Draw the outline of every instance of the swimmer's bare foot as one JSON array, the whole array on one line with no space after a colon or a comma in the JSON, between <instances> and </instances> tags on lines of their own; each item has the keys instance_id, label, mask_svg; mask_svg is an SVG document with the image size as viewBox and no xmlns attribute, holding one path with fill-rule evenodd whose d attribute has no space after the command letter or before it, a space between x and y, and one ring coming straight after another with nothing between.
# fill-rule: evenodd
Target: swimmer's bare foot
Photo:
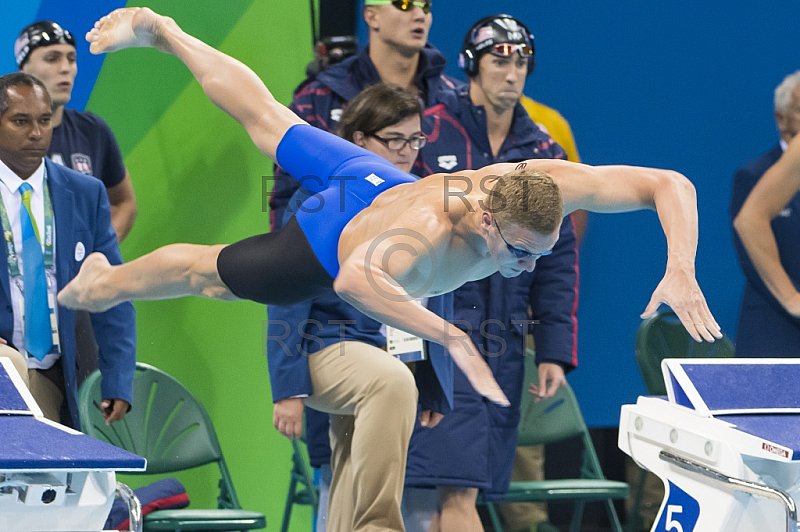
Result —
<instances>
[{"instance_id":1,"label":"swimmer's bare foot","mask_svg":"<svg viewBox=\"0 0 800 532\"><path fill-rule=\"evenodd\" d=\"M168 52L167 45L161 34L166 24L175 24L171 19L157 14L148 8L122 8L114 11L98 20L93 28L86 35L86 39L90 44L90 50L92 54L110 53L118 50L135 47L152 47Z\"/></svg>"},{"instance_id":2,"label":"swimmer's bare foot","mask_svg":"<svg viewBox=\"0 0 800 532\"><path fill-rule=\"evenodd\" d=\"M102 312L122 302L109 297L101 297L103 278L113 269L104 254L96 252L86 257L77 276L58 293L58 300L61 305L68 308L78 310L85 310L91 312Z\"/></svg>"}]
</instances>

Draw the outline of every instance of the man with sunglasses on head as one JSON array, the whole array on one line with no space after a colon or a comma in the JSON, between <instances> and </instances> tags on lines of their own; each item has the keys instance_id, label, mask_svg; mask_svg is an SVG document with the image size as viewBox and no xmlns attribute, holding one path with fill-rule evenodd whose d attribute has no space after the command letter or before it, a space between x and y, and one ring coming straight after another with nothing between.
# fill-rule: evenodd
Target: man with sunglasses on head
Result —
<instances>
[{"instance_id":1,"label":"man with sunglasses on head","mask_svg":"<svg viewBox=\"0 0 800 532\"><path fill-rule=\"evenodd\" d=\"M363 16L368 28L369 44L355 56L331 66L311 79L304 81L296 90L290 109L310 124L329 132L337 130L342 111L348 102L365 88L378 82L391 83L416 92L425 108L437 103L439 94L458 85L456 81L447 78L443 73L446 61L443 55L426 41L432 22L432 0L365 0ZM290 199L298 187L297 181L276 166L276 179L270 199L272 229L279 229Z\"/></svg>"},{"instance_id":2,"label":"man with sunglasses on head","mask_svg":"<svg viewBox=\"0 0 800 532\"><path fill-rule=\"evenodd\" d=\"M501 499L509 485L514 458L521 395L523 391L525 336L534 333L541 386L536 393L541 397L551 396L565 381L565 372L577 366L577 259L575 234L570 216L562 222L559 239L551 253L537 261L535 271L508 278L499 273L463 286L455 291L454 323L470 334L511 403L511 408L497 407L476 394L460 370L454 369L454 408L434 429L424 431L417 427L411 439L407 470L406 486L438 487L439 505L432 530L453 531L483 530L475 505L479 488L489 500ZM469 85L444 97L441 104L426 111L422 129L429 137L414 170L421 176L442 172L452 172L456 181L459 171L481 168L494 163L543 158L566 159L566 152L532 121L520 101L525 81L534 68L534 37L526 26L510 15L500 14L481 18L466 33L458 62L469 78ZM506 242L509 253L518 256L522 251ZM498 233L503 236L506 229L497 224ZM425 516L425 511L414 511L414 516ZM532 309L532 322L528 316L528 307Z\"/></svg>"}]
</instances>

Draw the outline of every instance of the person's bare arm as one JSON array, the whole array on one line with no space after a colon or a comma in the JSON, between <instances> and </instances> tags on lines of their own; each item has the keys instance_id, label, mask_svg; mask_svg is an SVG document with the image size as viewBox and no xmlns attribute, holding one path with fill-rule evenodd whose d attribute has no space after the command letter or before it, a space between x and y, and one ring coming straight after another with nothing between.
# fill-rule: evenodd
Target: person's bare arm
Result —
<instances>
[{"instance_id":1,"label":"person's bare arm","mask_svg":"<svg viewBox=\"0 0 800 532\"><path fill-rule=\"evenodd\" d=\"M391 236L379 237L356 247L342 263L339 274L334 282L334 289L340 297L363 313L382 323L408 332L426 340L437 343L445 347L478 393L499 404L508 405L508 401L493 376L490 369L469 338L467 334L418 303L396 280L407 278L423 262L432 259L430 249L444 251L451 236L445 225L433 215L426 218L414 215L397 220L396 227L406 231L393 231ZM431 275L441 275L434 266ZM424 235L424 243L418 235ZM414 294L418 297L426 294Z\"/></svg>"},{"instance_id":2,"label":"person's bare arm","mask_svg":"<svg viewBox=\"0 0 800 532\"><path fill-rule=\"evenodd\" d=\"M697 203L695 189L689 180L680 173L668 170L627 166L601 166L595 167L563 161L547 161L548 170L553 176L562 192L566 214L578 209L609 213L648 209L656 210L667 240L668 252L666 272L642 315L643 319L653 315L661 303L667 304L674 310L689 333L697 341L711 341L722 336L720 328L710 311L695 277L695 259L698 237Z\"/></svg>"},{"instance_id":3,"label":"person's bare arm","mask_svg":"<svg viewBox=\"0 0 800 532\"><path fill-rule=\"evenodd\" d=\"M138 210L134 190L130 176L126 168L124 179L116 185L107 189L110 204L111 214L111 222L117 236L118 242L122 242L129 233L134 223Z\"/></svg>"},{"instance_id":4,"label":"person's bare arm","mask_svg":"<svg viewBox=\"0 0 800 532\"><path fill-rule=\"evenodd\" d=\"M800 139L791 142L784 154L762 177L754 187L734 220L734 226L750 258L764 283L773 295L790 314L800 318L800 294L781 263L778 247L771 225L772 221L800 190Z\"/></svg>"},{"instance_id":5,"label":"person's bare arm","mask_svg":"<svg viewBox=\"0 0 800 532\"><path fill-rule=\"evenodd\" d=\"M159 15L147 8L123 8L114 11L99 20L85 38L90 42L90 51L95 54L106 53L133 47L152 47L175 56L185 63L212 102L243 125L260 151L274 161L278 143L290 126L304 122L276 100L258 76L248 67L237 60L218 51L186 33L170 18Z\"/></svg>"}]
</instances>

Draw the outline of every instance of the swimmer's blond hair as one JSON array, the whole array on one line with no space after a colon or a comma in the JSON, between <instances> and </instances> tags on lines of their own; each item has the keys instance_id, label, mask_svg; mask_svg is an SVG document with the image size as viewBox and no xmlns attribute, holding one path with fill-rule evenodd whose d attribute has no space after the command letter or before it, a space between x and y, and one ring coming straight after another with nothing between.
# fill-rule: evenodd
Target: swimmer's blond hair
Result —
<instances>
[{"instance_id":1,"label":"swimmer's blond hair","mask_svg":"<svg viewBox=\"0 0 800 532\"><path fill-rule=\"evenodd\" d=\"M519 168L498 178L489 195L488 210L504 225L517 225L523 229L546 235L556 232L563 218L563 200L560 190L550 175L539 170Z\"/></svg>"}]
</instances>

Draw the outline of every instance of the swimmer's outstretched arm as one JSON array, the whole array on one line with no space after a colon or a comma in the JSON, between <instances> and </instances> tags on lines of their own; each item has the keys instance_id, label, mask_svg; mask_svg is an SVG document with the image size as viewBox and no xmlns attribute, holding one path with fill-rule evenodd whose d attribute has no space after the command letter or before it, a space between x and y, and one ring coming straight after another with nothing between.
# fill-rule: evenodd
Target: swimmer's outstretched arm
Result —
<instances>
[{"instance_id":1,"label":"swimmer's outstretched arm","mask_svg":"<svg viewBox=\"0 0 800 532\"><path fill-rule=\"evenodd\" d=\"M78 274L58 295L59 303L68 308L84 310L91 312L103 312L127 300L157 300L191 296L198 296L226 300L238 299L221 280L217 271L217 258L224 245L211 246L187 244L172 244L160 248L128 263L111 266L103 253L93 253L85 259Z\"/></svg>"},{"instance_id":2,"label":"swimmer's outstretched arm","mask_svg":"<svg viewBox=\"0 0 800 532\"><path fill-rule=\"evenodd\" d=\"M133 47L152 47L176 56L188 67L211 101L228 114L242 124L259 150L274 161L277 146L288 129L293 125L305 122L276 100L258 76L247 66L235 59L222 53L186 33L170 18L159 15L147 8L121 8L100 19L86 36L93 54L107 53Z\"/></svg>"},{"instance_id":3,"label":"swimmer's outstretched arm","mask_svg":"<svg viewBox=\"0 0 800 532\"><path fill-rule=\"evenodd\" d=\"M665 274L653 294L641 317L646 318L654 315L661 303L669 305L680 319L685 328L696 341L706 340L711 342L722 337L721 329L712 315L695 277L695 260L698 238L698 222L696 192L690 181L680 173L668 170L627 166L588 166L563 161L565 165L554 167L552 173L564 196L565 214L580 208L595 212L625 212L643 209L656 210L667 240L668 254Z\"/></svg>"},{"instance_id":4,"label":"swimmer's outstretched arm","mask_svg":"<svg viewBox=\"0 0 800 532\"><path fill-rule=\"evenodd\" d=\"M565 214L581 209L603 213L625 212L643 209L656 210L667 240L668 257L665 275L655 290L641 317L646 318L653 315L661 303L669 304L691 336L697 341L711 341L722 336L720 328L710 311L695 277L695 259L698 237L697 201L694 187L686 177L675 171L629 166L592 166L558 160L530 160L521 163L532 169L543 170L552 176L562 193ZM509 163L485 167L481 172L488 176L505 174L514 168Z\"/></svg>"},{"instance_id":5,"label":"swimmer's outstretched arm","mask_svg":"<svg viewBox=\"0 0 800 532\"><path fill-rule=\"evenodd\" d=\"M734 227L759 275L772 294L789 314L800 318L800 294L782 264L776 239L771 223L800 190L800 136L796 136L781 157L760 179L750 193L734 221Z\"/></svg>"},{"instance_id":6,"label":"swimmer's outstretched arm","mask_svg":"<svg viewBox=\"0 0 800 532\"><path fill-rule=\"evenodd\" d=\"M408 332L424 339L444 346L477 392L498 404L508 406L509 402L494 377L491 370L466 333L416 302L414 298L429 295L420 288L420 293L410 295L397 280L424 276L431 280L447 276L447 272L437 271L435 254L446 253L451 233L437 217L431 215L427 221L416 212L413 221L398 219L391 234L357 246L342 262L339 274L334 282L334 289L341 298L365 314L382 323ZM420 264L427 262L422 269L416 269Z\"/></svg>"}]
</instances>

